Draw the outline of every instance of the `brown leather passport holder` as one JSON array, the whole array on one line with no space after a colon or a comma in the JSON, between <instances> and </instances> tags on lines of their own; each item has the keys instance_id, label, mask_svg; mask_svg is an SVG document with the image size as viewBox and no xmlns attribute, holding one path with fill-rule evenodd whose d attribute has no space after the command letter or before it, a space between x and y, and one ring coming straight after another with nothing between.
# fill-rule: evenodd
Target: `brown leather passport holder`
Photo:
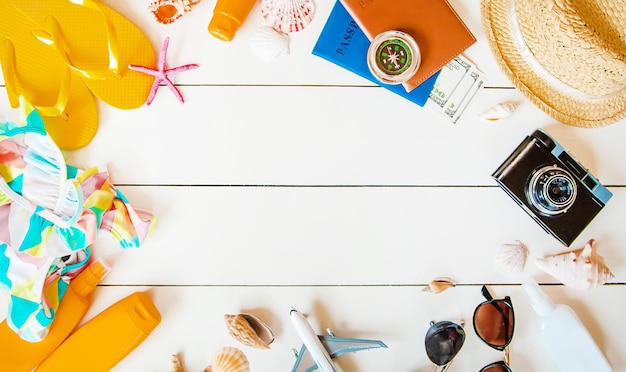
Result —
<instances>
[{"instance_id":1,"label":"brown leather passport holder","mask_svg":"<svg viewBox=\"0 0 626 372\"><path fill-rule=\"evenodd\" d=\"M421 55L421 64L415 75L408 81L402 84L408 92L415 88L474 43L476 39L446 0L339 0L369 39L370 41L380 33L391 30L398 30L409 34L415 39L419 46Z\"/></svg>"}]
</instances>

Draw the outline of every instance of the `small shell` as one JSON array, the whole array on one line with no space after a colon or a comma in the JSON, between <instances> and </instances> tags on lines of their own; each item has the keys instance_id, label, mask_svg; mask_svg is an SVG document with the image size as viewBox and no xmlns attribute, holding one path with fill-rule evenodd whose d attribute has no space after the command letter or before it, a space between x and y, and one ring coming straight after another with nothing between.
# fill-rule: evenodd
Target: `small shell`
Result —
<instances>
[{"instance_id":1,"label":"small shell","mask_svg":"<svg viewBox=\"0 0 626 372\"><path fill-rule=\"evenodd\" d=\"M185 371L179 356L178 354L175 354L171 356L171 372L185 372Z\"/></svg>"},{"instance_id":2,"label":"small shell","mask_svg":"<svg viewBox=\"0 0 626 372\"><path fill-rule=\"evenodd\" d=\"M313 20L315 13L315 3L311 0L261 0L261 13L268 25L277 30L284 33L298 32L308 26Z\"/></svg>"},{"instance_id":3,"label":"small shell","mask_svg":"<svg viewBox=\"0 0 626 372\"><path fill-rule=\"evenodd\" d=\"M436 294L442 292L447 289L455 286L451 279L447 278L437 278L433 280L427 285L427 286L423 288L423 291L430 292Z\"/></svg>"},{"instance_id":4,"label":"small shell","mask_svg":"<svg viewBox=\"0 0 626 372\"><path fill-rule=\"evenodd\" d=\"M155 0L148 7L148 9L159 23L164 24L169 24L177 20L192 9L194 5L198 4L201 0Z\"/></svg>"},{"instance_id":5,"label":"small shell","mask_svg":"<svg viewBox=\"0 0 626 372\"><path fill-rule=\"evenodd\" d=\"M289 54L289 36L268 26L260 26L251 37L250 42L250 48L252 53L263 61L268 62L272 61L280 56Z\"/></svg>"},{"instance_id":6,"label":"small shell","mask_svg":"<svg viewBox=\"0 0 626 372\"><path fill-rule=\"evenodd\" d=\"M519 273L524 269L529 252L525 245L520 241L518 240L514 243L509 243L501 245L496 254L494 263L497 270L502 273L509 274L515 274Z\"/></svg>"},{"instance_id":7,"label":"small shell","mask_svg":"<svg viewBox=\"0 0 626 372\"><path fill-rule=\"evenodd\" d=\"M536 261L537 266L544 271L563 283L564 285L581 290L588 290L602 285L615 277L605 264L604 258L597 253L595 247L595 242L592 238L582 249L545 257Z\"/></svg>"},{"instance_id":8,"label":"small shell","mask_svg":"<svg viewBox=\"0 0 626 372\"><path fill-rule=\"evenodd\" d=\"M519 103L510 101L498 104L492 107L478 116L485 121L490 122L496 122L504 120L510 117L515 111L519 107Z\"/></svg>"},{"instance_id":9,"label":"small shell","mask_svg":"<svg viewBox=\"0 0 626 372\"><path fill-rule=\"evenodd\" d=\"M252 315L248 314L239 314L235 315L225 314L224 318L229 332L232 337L243 344L251 347L263 349L270 349L269 345L274 341L274 335L268 326L260 320Z\"/></svg>"},{"instance_id":10,"label":"small shell","mask_svg":"<svg viewBox=\"0 0 626 372\"><path fill-rule=\"evenodd\" d=\"M211 360L211 366L205 368L204 372L249 372L250 370L248 361L244 353L239 349L232 347L224 347L212 355Z\"/></svg>"}]
</instances>

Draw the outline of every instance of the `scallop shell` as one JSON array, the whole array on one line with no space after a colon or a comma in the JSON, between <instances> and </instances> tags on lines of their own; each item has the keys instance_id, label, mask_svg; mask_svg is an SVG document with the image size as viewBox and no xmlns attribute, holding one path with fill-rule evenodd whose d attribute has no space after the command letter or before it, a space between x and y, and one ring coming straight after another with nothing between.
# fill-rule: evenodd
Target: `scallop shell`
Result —
<instances>
[{"instance_id":1,"label":"scallop shell","mask_svg":"<svg viewBox=\"0 0 626 372\"><path fill-rule=\"evenodd\" d=\"M423 288L423 291L430 292L436 294L442 292L447 289L455 286L455 285L451 279L447 278L437 278L433 280L427 285L427 286Z\"/></svg>"},{"instance_id":2,"label":"scallop shell","mask_svg":"<svg viewBox=\"0 0 626 372\"><path fill-rule=\"evenodd\" d=\"M597 253L595 246L595 242L592 238L582 249L545 257L546 258L537 259L536 263L538 267L555 278L560 281L565 285L580 290L588 290L599 286L614 278L614 276L608 267L605 265L604 258Z\"/></svg>"},{"instance_id":3,"label":"scallop shell","mask_svg":"<svg viewBox=\"0 0 626 372\"><path fill-rule=\"evenodd\" d=\"M515 243L509 243L501 245L496 254L494 263L497 270L506 274L514 274L519 273L524 269L529 252L526 246L521 241L517 240Z\"/></svg>"},{"instance_id":4,"label":"scallop shell","mask_svg":"<svg viewBox=\"0 0 626 372\"><path fill-rule=\"evenodd\" d=\"M239 349L232 347L224 347L211 356L211 366L205 368L204 372L249 372L250 370L248 361L244 353Z\"/></svg>"},{"instance_id":5,"label":"scallop shell","mask_svg":"<svg viewBox=\"0 0 626 372\"><path fill-rule=\"evenodd\" d=\"M510 101L497 104L478 116L485 121L490 122L496 122L504 120L512 116L512 115L516 110L519 106L519 102L514 102Z\"/></svg>"},{"instance_id":6,"label":"scallop shell","mask_svg":"<svg viewBox=\"0 0 626 372\"><path fill-rule=\"evenodd\" d=\"M185 372L185 371L179 356L178 354L175 354L171 356L171 372Z\"/></svg>"},{"instance_id":7,"label":"scallop shell","mask_svg":"<svg viewBox=\"0 0 626 372\"><path fill-rule=\"evenodd\" d=\"M252 53L263 61L268 62L274 60L280 56L289 54L289 36L268 26L260 26L251 37L250 42L250 48Z\"/></svg>"},{"instance_id":8,"label":"scallop shell","mask_svg":"<svg viewBox=\"0 0 626 372\"><path fill-rule=\"evenodd\" d=\"M308 26L312 21L315 15L315 4L313 0L261 0L261 13L268 25L277 30L284 33L298 32Z\"/></svg>"},{"instance_id":9,"label":"scallop shell","mask_svg":"<svg viewBox=\"0 0 626 372\"><path fill-rule=\"evenodd\" d=\"M159 23L164 24L169 24L177 20L185 14L191 11L192 7L200 2L202 0L156 0L149 5L148 9Z\"/></svg>"},{"instance_id":10,"label":"scallop shell","mask_svg":"<svg viewBox=\"0 0 626 372\"><path fill-rule=\"evenodd\" d=\"M274 336L269 327L259 319L250 314L238 314L234 315L226 314L224 318L229 332L232 337L243 344L251 347L263 349L270 349L269 345L274 341Z\"/></svg>"}]
</instances>

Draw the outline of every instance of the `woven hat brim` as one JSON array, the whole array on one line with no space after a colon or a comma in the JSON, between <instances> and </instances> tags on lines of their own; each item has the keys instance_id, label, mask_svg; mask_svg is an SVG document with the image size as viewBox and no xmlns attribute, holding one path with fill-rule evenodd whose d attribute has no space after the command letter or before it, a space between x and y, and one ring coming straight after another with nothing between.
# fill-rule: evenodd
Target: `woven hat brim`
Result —
<instances>
[{"instance_id":1,"label":"woven hat brim","mask_svg":"<svg viewBox=\"0 0 626 372\"><path fill-rule=\"evenodd\" d=\"M580 127L591 128L600 127L615 123L626 117L626 88L612 96L604 99L585 100L567 95L549 84L531 68L519 52L511 35L507 11L507 0L481 0L481 15L483 26L493 54L501 69L518 89L532 102L538 107L552 117L562 123Z\"/></svg>"}]
</instances>

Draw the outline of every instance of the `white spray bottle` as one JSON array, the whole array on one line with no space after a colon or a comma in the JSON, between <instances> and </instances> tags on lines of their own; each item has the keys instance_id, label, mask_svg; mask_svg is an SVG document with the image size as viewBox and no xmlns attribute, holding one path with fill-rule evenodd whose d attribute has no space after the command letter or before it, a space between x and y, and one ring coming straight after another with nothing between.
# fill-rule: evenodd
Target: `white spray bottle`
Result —
<instances>
[{"instance_id":1,"label":"white spray bottle","mask_svg":"<svg viewBox=\"0 0 626 372\"><path fill-rule=\"evenodd\" d=\"M546 349L560 370L566 372L585 372L592 371L597 372L612 371L611 367L595 342L577 315L569 306L562 304L554 304L533 279L522 285L531 302L532 306L538 317L536 321L536 329L539 336Z\"/></svg>"}]
</instances>

